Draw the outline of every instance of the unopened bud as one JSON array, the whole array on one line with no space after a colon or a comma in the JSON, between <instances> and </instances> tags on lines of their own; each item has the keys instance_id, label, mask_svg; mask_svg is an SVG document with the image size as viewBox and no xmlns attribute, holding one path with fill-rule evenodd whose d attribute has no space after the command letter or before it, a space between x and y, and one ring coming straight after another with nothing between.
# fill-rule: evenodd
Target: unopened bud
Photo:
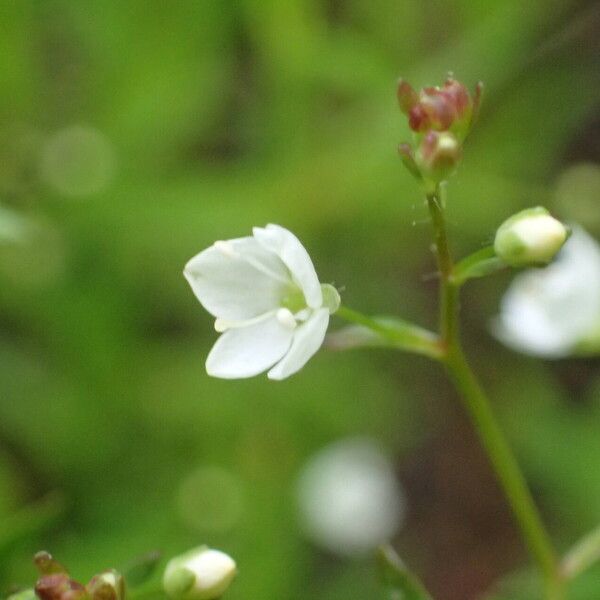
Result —
<instances>
[{"instance_id":1,"label":"unopened bud","mask_svg":"<svg viewBox=\"0 0 600 600\"><path fill-rule=\"evenodd\" d=\"M421 132L432 129L438 131L444 131L449 130L455 117L455 113L453 102L438 88L429 87L423 89L419 97L419 101L409 113L409 125L414 131Z\"/></svg>"},{"instance_id":2,"label":"unopened bud","mask_svg":"<svg viewBox=\"0 0 600 600\"><path fill-rule=\"evenodd\" d=\"M87 593L85 587L76 581L72 580L66 573L56 573L49 575L45 575L36 582L35 590L36 594L40 600L83 600L87 598Z\"/></svg>"},{"instance_id":3,"label":"unopened bud","mask_svg":"<svg viewBox=\"0 0 600 600\"><path fill-rule=\"evenodd\" d=\"M495 238L494 248L498 257L508 264L515 267L541 265L548 264L560 250L569 236L569 229L559 221L551 216L544 207L536 207L519 212L508 219L498 228Z\"/></svg>"},{"instance_id":4,"label":"unopened bud","mask_svg":"<svg viewBox=\"0 0 600 600\"><path fill-rule=\"evenodd\" d=\"M415 160L424 179L436 183L446 180L454 172L462 157L462 149L460 144L454 135L449 132L445 132L429 131L422 141L416 153Z\"/></svg>"},{"instance_id":5,"label":"unopened bud","mask_svg":"<svg viewBox=\"0 0 600 600\"><path fill-rule=\"evenodd\" d=\"M214 600L220 598L230 585L237 572L236 562L226 554L203 546L190 551L173 559L167 564L163 578L163 586L168 596L175 600Z\"/></svg>"},{"instance_id":6,"label":"unopened bud","mask_svg":"<svg viewBox=\"0 0 600 600\"><path fill-rule=\"evenodd\" d=\"M397 86L397 96L400 108L404 114L408 114L412 108L416 105L419 99L417 92L413 88L407 81L400 79Z\"/></svg>"},{"instance_id":7,"label":"unopened bud","mask_svg":"<svg viewBox=\"0 0 600 600\"><path fill-rule=\"evenodd\" d=\"M87 592L92 600L124 600L125 596L125 584L124 579L118 571L114 570L108 570L93 577L86 586Z\"/></svg>"},{"instance_id":8,"label":"unopened bud","mask_svg":"<svg viewBox=\"0 0 600 600\"><path fill-rule=\"evenodd\" d=\"M409 116L409 125L413 131L423 134L431 130L438 131L451 131L462 142L473 124L474 116L478 109L481 96L481 83L477 86L473 95L470 94L466 86L449 76L442 87L425 87L418 93L405 81L401 79L398 84L397 95L401 110Z\"/></svg>"},{"instance_id":9,"label":"unopened bud","mask_svg":"<svg viewBox=\"0 0 600 600\"><path fill-rule=\"evenodd\" d=\"M42 575L46 575L60 573L67 573L66 568L60 563L49 553L45 551L40 551L34 555L33 561L37 569Z\"/></svg>"}]
</instances>

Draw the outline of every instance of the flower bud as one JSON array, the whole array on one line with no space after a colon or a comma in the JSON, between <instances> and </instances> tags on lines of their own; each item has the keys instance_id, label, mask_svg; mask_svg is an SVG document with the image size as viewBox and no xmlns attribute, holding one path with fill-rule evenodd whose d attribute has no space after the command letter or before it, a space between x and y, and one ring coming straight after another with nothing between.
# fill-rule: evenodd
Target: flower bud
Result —
<instances>
[{"instance_id":1,"label":"flower bud","mask_svg":"<svg viewBox=\"0 0 600 600\"><path fill-rule=\"evenodd\" d=\"M397 97L401 111L406 114L408 114L418 102L419 98L418 94L408 82L402 79L399 79L397 87Z\"/></svg>"},{"instance_id":2,"label":"flower bud","mask_svg":"<svg viewBox=\"0 0 600 600\"><path fill-rule=\"evenodd\" d=\"M176 600L214 600L221 597L233 580L237 572L236 562L225 553L202 546L172 559L167 565L163 578L163 586L168 596Z\"/></svg>"},{"instance_id":3,"label":"flower bud","mask_svg":"<svg viewBox=\"0 0 600 600\"><path fill-rule=\"evenodd\" d=\"M66 568L60 563L49 553L45 551L40 551L34 555L33 561L40 574L45 575L60 573L66 574L67 572Z\"/></svg>"},{"instance_id":4,"label":"flower bud","mask_svg":"<svg viewBox=\"0 0 600 600\"><path fill-rule=\"evenodd\" d=\"M473 110L473 100L465 86L452 78L448 78L442 87L427 87L420 92L417 103L415 101L409 111L409 125L415 132L424 132L429 130L444 131L452 131L459 137L463 138L469 127Z\"/></svg>"},{"instance_id":5,"label":"flower bud","mask_svg":"<svg viewBox=\"0 0 600 600\"><path fill-rule=\"evenodd\" d=\"M89 582L86 587L89 595L92 600L124 600L125 596L125 584L124 579L120 573L115 570L108 570L93 577Z\"/></svg>"},{"instance_id":6,"label":"flower bud","mask_svg":"<svg viewBox=\"0 0 600 600\"><path fill-rule=\"evenodd\" d=\"M460 141L464 140L470 129L478 111L481 98L482 84L477 85L472 96L465 85L449 76L442 87L425 87L418 94L407 81L402 79L398 81L397 96L401 110L409 117L409 127L417 133L424 134L430 130L439 131L451 131Z\"/></svg>"},{"instance_id":7,"label":"flower bud","mask_svg":"<svg viewBox=\"0 0 600 600\"><path fill-rule=\"evenodd\" d=\"M460 144L454 135L449 132L445 132L429 131L422 141L416 152L415 160L424 179L437 183L446 180L454 172L462 157L462 149Z\"/></svg>"},{"instance_id":8,"label":"flower bud","mask_svg":"<svg viewBox=\"0 0 600 600\"><path fill-rule=\"evenodd\" d=\"M85 587L76 581L71 579L66 573L53 573L55 574L45 575L38 580L35 587L36 594L40 600L83 600L88 598Z\"/></svg>"},{"instance_id":9,"label":"flower bud","mask_svg":"<svg viewBox=\"0 0 600 600\"><path fill-rule=\"evenodd\" d=\"M508 219L498 229L495 237L494 248L497 256L511 266L516 267L549 264L562 247L569 235L569 229L559 221L552 217L544 207L536 207L519 212Z\"/></svg>"}]
</instances>

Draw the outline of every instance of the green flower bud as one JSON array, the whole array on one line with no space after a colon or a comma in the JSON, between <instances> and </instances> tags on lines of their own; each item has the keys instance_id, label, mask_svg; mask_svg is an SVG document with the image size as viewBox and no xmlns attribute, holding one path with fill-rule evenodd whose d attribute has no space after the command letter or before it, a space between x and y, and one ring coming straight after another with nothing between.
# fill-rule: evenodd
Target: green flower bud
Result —
<instances>
[{"instance_id":1,"label":"green flower bud","mask_svg":"<svg viewBox=\"0 0 600 600\"><path fill-rule=\"evenodd\" d=\"M172 559L167 565L163 578L163 586L168 596L175 600L214 600L220 597L227 589L237 573L237 569L235 561L225 553L202 546Z\"/></svg>"},{"instance_id":2,"label":"green flower bud","mask_svg":"<svg viewBox=\"0 0 600 600\"><path fill-rule=\"evenodd\" d=\"M42 575L46 575L62 573L66 574L68 570L49 553L45 551L40 551L35 554L33 560L36 567Z\"/></svg>"},{"instance_id":3,"label":"green flower bud","mask_svg":"<svg viewBox=\"0 0 600 600\"><path fill-rule=\"evenodd\" d=\"M569 235L569 229L559 221L552 217L544 207L536 207L519 212L508 219L498 229L495 237L494 248L498 257L511 266L516 267L542 265L548 264L555 257L566 241Z\"/></svg>"}]
</instances>

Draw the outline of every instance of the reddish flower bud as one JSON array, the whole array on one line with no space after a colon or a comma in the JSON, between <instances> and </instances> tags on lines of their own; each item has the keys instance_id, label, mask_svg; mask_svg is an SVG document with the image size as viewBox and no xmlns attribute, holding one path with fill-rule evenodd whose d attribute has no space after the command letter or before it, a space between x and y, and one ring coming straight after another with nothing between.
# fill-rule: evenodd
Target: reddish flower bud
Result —
<instances>
[{"instance_id":1,"label":"reddish flower bud","mask_svg":"<svg viewBox=\"0 0 600 600\"><path fill-rule=\"evenodd\" d=\"M40 600L82 600L86 598L87 594L85 587L79 583L69 578L68 574L62 573L57 573L49 575L45 575L36 583L35 590L36 594Z\"/></svg>"},{"instance_id":2,"label":"reddish flower bud","mask_svg":"<svg viewBox=\"0 0 600 600\"><path fill-rule=\"evenodd\" d=\"M452 78L448 78L442 87L429 87L422 89L418 95L408 83L401 79L398 85L398 97L401 109L408 115L410 128L417 133L424 133L431 130L438 131L452 131L461 140L465 138L471 126L474 113L478 107L481 89L480 83L472 98L467 89L463 84Z\"/></svg>"},{"instance_id":3,"label":"reddish flower bud","mask_svg":"<svg viewBox=\"0 0 600 600\"><path fill-rule=\"evenodd\" d=\"M411 109L416 105L419 99L418 95L411 85L403 79L399 79L397 87L397 96L400 107L403 113L408 114Z\"/></svg>"},{"instance_id":4,"label":"reddish flower bud","mask_svg":"<svg viewBox=\"0 0 600 600\"><path fill-rule=\"evenodd\" d=\"M447 131L441 132L433 131L429 131L423 139L417 151L415 158L417 164L425 180L437 183L445 180L454 172L462 157L462 150L461 145L455 136L451 133Z\"/></svg>"}]
</instances>

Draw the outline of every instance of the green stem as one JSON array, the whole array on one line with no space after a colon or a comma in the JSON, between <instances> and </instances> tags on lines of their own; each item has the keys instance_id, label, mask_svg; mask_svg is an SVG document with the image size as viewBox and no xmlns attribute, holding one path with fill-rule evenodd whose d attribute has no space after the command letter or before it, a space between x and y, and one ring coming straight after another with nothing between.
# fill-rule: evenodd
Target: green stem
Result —
<instances>
[{"instance_id":1,"label":"green stem","mask_svg":"<svg viewBox=\"0 0 600 600\"><path fill-rule=\"evenodd\" d=\"M537 563L544 578L547 600L561 600L563 596L562 584L555 552L518 464L496 420L489 402L466 358L459 339L458 317L459 309L458 296L459 286L453 278L453 264L449 248L442 203L437 190L426 197L432 220L440 280L440 318L441 342L445 348L445 356L442 360L455 386L461 393L464 406L469 415L492 465L531 554Z\"/></svg>"},{"instance_id":2,"label":"green stem","mask_svg":"<svg viewBox=\"0 0 600 600\"><path fill-rule=\"evenodd\" d=\"M444 354L437 335L423 328L396 318L372 318L343 305L338 308L335 314L345 320L365 328L375 333L386 345L424 355L435 359L440 360Z\"/></svg>"},{"instance_id":3,"label":"green stem","mask_svg":"<svg viewBox=\"0 0 600 600\"><path fill-rule=\"evenodd\" d=\"M454 283L459 286L463 285L467 280L486 276L499 271L509 266L496 255L494 246L488 246L468 256L455 264L452 273L452 278Z\"/></svg>"},{"instance_id":4,"label":"green stem","mask_svg":"<svg viewBox=\"0 0 600 600\"><path fill-rule=\"evenodd\" d=\"M428 194L427 200L433 226L434 234L435 251L438 265L440 281L440 332L442 341L445 345L449 340L458 339L458 322L456 318L458 311L458 286L454 284L452 277L453 269L453 264L450 252L444 218L442 202L439 192Z\"/></svg>"}]
</instances>

